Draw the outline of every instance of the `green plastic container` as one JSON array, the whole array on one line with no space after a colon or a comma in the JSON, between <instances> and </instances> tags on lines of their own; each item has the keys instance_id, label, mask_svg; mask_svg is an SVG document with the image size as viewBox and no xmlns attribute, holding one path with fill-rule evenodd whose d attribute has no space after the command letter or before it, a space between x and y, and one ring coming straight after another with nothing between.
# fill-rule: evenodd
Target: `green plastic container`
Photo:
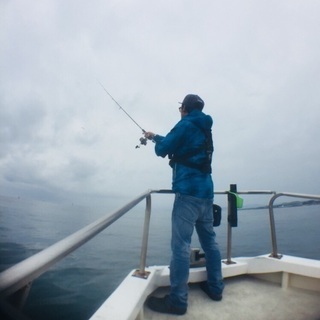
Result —
<instances>
[{"instance_id":1,"label":"green plastic container","mask_svg":"<svg viewBox=\"0 0 320 320\"><path fill-rule=\"evenodd\" d=\"M236 198L236 205L238 209L243 207L243 202L244 202L243 198L240 197L237 193L229 192L229 193L234 195Z\"/></svg>"}]
</instances>

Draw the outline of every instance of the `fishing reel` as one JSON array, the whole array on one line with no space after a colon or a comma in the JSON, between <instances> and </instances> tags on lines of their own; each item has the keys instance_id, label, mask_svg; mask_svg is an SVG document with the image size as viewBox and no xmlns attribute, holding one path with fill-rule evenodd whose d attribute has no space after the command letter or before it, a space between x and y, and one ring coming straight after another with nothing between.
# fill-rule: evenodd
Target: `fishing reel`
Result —
<instances>
[{"instance_id":1,"label":"fishing reel","mask_svg":"<svg viewBox=\"0 0 320 320\"><path fill-rule=\"evenodd\" d=\"M141 144L142 145L146 146L147 144L147 138L143 137L142 136L139 140L140 142L141 143L134 148L140 148Z\"/></svg>"}]
</instances>

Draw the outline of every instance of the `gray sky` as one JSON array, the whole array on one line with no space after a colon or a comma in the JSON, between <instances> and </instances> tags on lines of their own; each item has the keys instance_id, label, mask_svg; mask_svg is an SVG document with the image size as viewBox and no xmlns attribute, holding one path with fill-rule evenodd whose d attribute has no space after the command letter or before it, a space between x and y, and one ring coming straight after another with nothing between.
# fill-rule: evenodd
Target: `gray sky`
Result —
<instances>
[{"instance_id":1,"label":"gray sky","mask_svg":"<svg viewBox=\"0 0 320 320\"><path fill-rule=\"evenodd\" d=\"M154 154L153 143L135 150L142 133L104 92L98 82L100 81L121 105L144 129L165 135L179 119L178 104L188 92L199 94L206 103L204 111L214 118L213 134L215 147L213 174L216 190L227 190L230 183L237 183L239 190L272 190L319 194L320 125L320 1L302 0L229 0L223 1L209 0L159 1L141 0L75 1L53 0L36 1L0 0L0 172L1 194L71 202L89 202L95 197L133 197L148 189L171 188L171 172L167 159L157 158Z\"/></svg>"}]
</instances>

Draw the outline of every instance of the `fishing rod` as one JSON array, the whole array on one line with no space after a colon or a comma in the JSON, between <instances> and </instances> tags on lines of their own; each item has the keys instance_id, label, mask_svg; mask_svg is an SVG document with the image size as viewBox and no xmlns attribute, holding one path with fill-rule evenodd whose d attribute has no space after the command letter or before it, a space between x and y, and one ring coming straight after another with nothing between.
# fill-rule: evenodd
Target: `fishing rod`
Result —
<instances>
[{"instance_id":1,"label":"fishing rod","mask_svg":"<svg viewBox=\"0 0 320 320\"><path fill-rule=\"evenodd\" d=\"M131 117L128 113L113 97L106 89L103 85L99 80L97 80L103 89L108 95L117 105L136 125L137 126L141 129L143 134L147 132ZM142 137L139 140L140 142L141 143L134 148L140 148L141 145L147 145L147 138Z\"/></svg>"}]
</instances>

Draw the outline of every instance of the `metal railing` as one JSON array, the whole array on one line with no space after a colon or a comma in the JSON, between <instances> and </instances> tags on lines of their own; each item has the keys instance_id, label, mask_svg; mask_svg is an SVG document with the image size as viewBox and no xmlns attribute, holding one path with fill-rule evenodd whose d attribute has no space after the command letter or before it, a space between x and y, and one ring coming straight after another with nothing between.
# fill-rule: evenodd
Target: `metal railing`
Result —
<instances>
[{"instance_id":1,"label":"metal railing","mask_svg":"<svg viewBox=\"0 0 320 320\"><path fill-rule=\"evenodd\" d=\"M52 266L88 241L113 223L146 198L146 203L144 224L140 260L140 268L136 271L135 276L146 278L148 274L145 270L148 242L149 228L151 213L151 193L173 194L172 190L148 190L118 210L99 219L67 237L47 248L0 273L0 298L2 299L10 296L12 304L19 308L22 305L28 294L32 281L48 270ZM272 247L272 252L270 256L276 258L281 258L277 250L277 245L275 223L273 205L276 199L282 196L320 200L320 196L316 195L311 195L287 193L277 193L273 191L239 191L238 194L245 195L265 195L272 194L268 207L269 207L270 226ZM232 229L228 222L227 259L227 264L232 263L231 259ZM230 191L216 191L214 195L228 195Z\"/></svg>"},{"instance_id":2,"label":"metal railing","mask_svg":"<svg viewBox=\"0 0 320 320\"><path fill-rule=\"evenodd\" d=\"M228 265L230 264L234 264L234 263L231 258L232 254L232 227L230 223L228 223L227 236L227 259L223 262ZM277 193L274 191L260 191L254 190L256 191L237 191L237 194L242 195L273 195ZM276 243L276 236L275 229L273 233L273 231L271 232L272 236L271 238L272 244ZM215 192L215 194L229 194L229 190L224 192ZM230 205L228 202L228 215L230 210ZM274 218L271 219L274 221ZM274 224L273 227L275 228ZM273 211L272 214L273 216Z\"/></svg>"},{"instance_id":3,"label":"metal railing","mask_svg":"<svg viewBox=\"0 0 320 320\"><path fill-rule=\"evenodd\" d=\"M274 214L274 201L278 198L283 196L290 197L306 199L315 200L320 200L320 196L318 195L296 194L298 193L275 193L271 199L270 199L268 207L269 209L270 227L272 243L272 252L269 257L272 257L280 259L282 255L278 253L277 243L276 236L276 232Z\"/></svg>"},{"instance_id":4,"label":"metal railing","mask_svg":"<svg viewBox=\"0 0 320 320\"><path fill-rule=\"evenodd\" d=\"M51 246L28 258L0 273L0 299L11 296L11 303L17 307L21 307L29 292L32 281L37 278L59 261L84 244L109 226L146 198L146 216L141 255L140 274L144 275L149 225L151 210L151 193L172 193L172 190L148 190L134 199L118 210L99 219Z\"/></svg>"}]
</instances>

